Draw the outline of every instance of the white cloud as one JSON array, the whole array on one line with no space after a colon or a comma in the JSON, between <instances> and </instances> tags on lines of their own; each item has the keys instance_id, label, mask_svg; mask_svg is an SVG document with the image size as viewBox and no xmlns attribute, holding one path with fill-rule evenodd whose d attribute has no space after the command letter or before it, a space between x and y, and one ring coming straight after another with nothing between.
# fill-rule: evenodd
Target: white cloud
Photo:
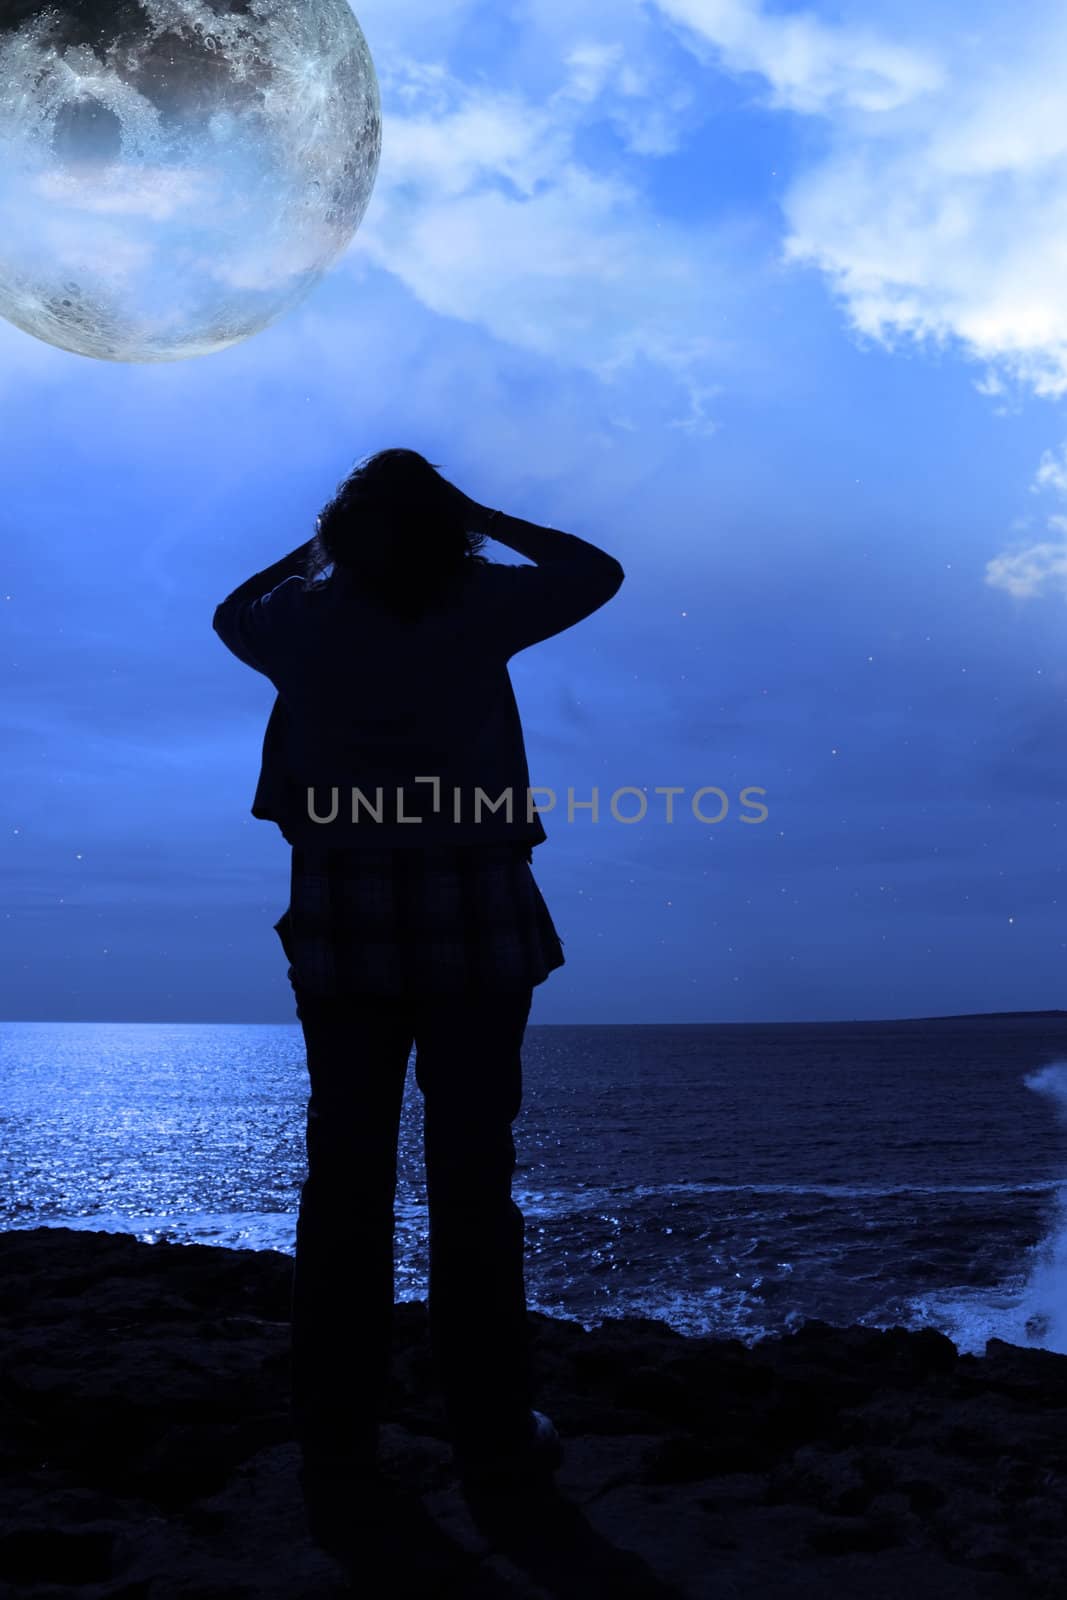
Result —
<instances>
[{"instance_id":1,"label":"white cloud","mask_svg":"<svg viewBox=\"0 0 1067 1600\"><path fill-rule=\"evenodd\" d=\"M51 201L60 202L72 212L145 217L157 222L171 220L180 212L218 202L218 176L203 169L178 169L116 162L105 165L87 182L85 172L74 173L57 170L40 174L29 187Z\"/></svg>"},{"instance_id":2,"label":"white cloud","mask_svg":"<svg viewBox=\"0 0 1067 1600\"><path fill-rule=\"evenodd\" d=\"M899 4L887 16L827 23L812 8L772 15L759 0L655 0L694 53L735 74L756 73L768 84L768 106L819 116L825 124L827 153L795 178L782 203L788 228L783 251L785 263L816 266L831 281L853 330L892 349L901 336L941 347L954 340L964 356L988 365L981 393L1000 395L994 384L1008 378L1050 399L1067 392L1067 299L1061 291L1067 262L1067 130L1062 86L1067 63L1067 14L1046 0L1018 8L969 7L966 20Z\"/></svg>"},{"instance_id":3,"label":"white cloud","mask_svg":"<svg viewBox=\"0 0 1067 1600\"><path fill-rule=\"evenodd\" d=\"M989 561L986 567L986 582L1020 599L1036 598L1049 591L1061 590L1067 598L1067 516L1059 513L1047 516L1046 525L1053 537L1015 546ZM1044 452L1030 487L1031 494L1052 491L1067 500L1067 441L1057 455L1051 451ZM1015 526L1022 532L1028 525L1028 519L1019 519Z\"/></svg>"},{"instance_id":4,"label":"white cloud","mask_svg":"<svg viewBox=\"0 0 1067 1600\"><path fill-rule=\"evenodd\" d=\"M617 48L592 43L569 50L565 82L538 105L514 90L459 83L440 68L416 63L406 84L394 66L393 93L410 109L389 115L377 187L355 253L394 275L432 311L476 324L506 343L609 381L641 357L668 371L688 389L691 407L707 395L708 364L729 364L736 355L721 331L758 274L737 269L754 254L750 224L684 225L651 214L642 185L618 175L593 172L574 157L576 132L607 81L620 81L636 96L641 88Z\"/></svg>"},{"instance_id":5,"label":"white cloud","mask_svg":"<svg viewBox=\"0 0 1067 1600\"><path fill-rule=\"evenodd\" d=\"M939 63L926 51L892 41L888 29L857 25L839 26L823 22L812 10L768 14L758 0L655 0L661 13L697 37L713 46L724 69L732 73L757 73L766 79L772 90L770 103L774 108L805 113L827 112L838 106L873 112L888 112L940 87L943 74Z\"/></svg>"},{"instance_id":6,"label":"white cloud","mask_svg":"<svg viewBox=\"0 0 1067 1600\"><path fill-rule=\"evenodd\" d=\"M1043 0L1025 10L969 7L966 30L949 31L945 16L895 13L915 43L887 39L890 21L824 23L812 10L770 15L759 0L655 0L662 12L680 25L696 54L710 46L727 72L760 74L768 83L770 106L820 116L826 128L826 154L794 178L782 204L788 228L782 253L785 264L816 266L830 280L853 330L892 351L901 338L946 347L986 366L974 389L1002 403L1009 383L1054 400L1067 393L1067 130L1062 87L1067 64L1067 14ZM1067 590L1067 516L1052 515L1044 538L1008 549L986 564L986 582L1021 599ZM1067 445L1058 456L1046 451L1030 489L1051 489L1067 499Z\"/></svg>"},{"instance_id":7,"label":"white cloud","mask_svg":"<svg viewBox=\"0 0 1067 1600\"><path fill-rule=\"evenodd\" d=\"M627 149L635 155L663 156L675 152L681 145L687 113L697 104L696 90L689 84L672 82L648 52L633 52L642 65L627 57L627 47L619 40L609 43L586 40L566 50L561 59L568 70L568 79L548 100L551 107L569 101L588 106L598 105L598 111L612 124Z\"/></svg>"},{"instance_id":8,"label":"white cloud","mask_svg":"<svg viewBox=\"0 0 1067 1600\"><path fill-rule=\"evenodd\" d=\"M1067 496L1067 442L1062 447L1058 459L1052 451L1046 450L1043 454L1033 482L1030 487L1033 494L1049 488Z\"/></svg>"},{"instance_id":9,"label":"white cloud","mask_svg":"<svg viewBox=\"0 0 1067 1600\"><path fill-rule=\"evenodd\" d=\"M819 266L834 284L854 329L892 350L899 335L941 346L955 340L962 354L1051 399L1067 393L1067 302L1062 291L1067 249L1067 122L1061 115L1063 74L1067 64L1067 30L1061 25L1028 51L1001 52L986 45L958 53L943 88L908 116L842 120L832 152L818 167L799 178L784 202L789 227L784 259Z\"/></svg>"},{"instance_id":10,"label":"white cloud","mask_svg":"<svg viewBox=\"0 0 1067 1600\"><path fill-rule=\"evenodd\" d=\"M822 151L784 194L783 265L817 267L833 284L852 329L892 349L903 338L958 346L986 369L978 387L1005 411L1004 384L1013 379L1051 397L1067 391L1067 302L1060 290L1067 258L1067 119L1059 116L1067 27L1042 0L1024 18L979 5L966 32L905 2L883 20L867 12L826 21L815 6L775 12L759 0L654 0L622 9L603 0L525 0L516 81L533 84L563 75L549 91L522 93L481 72L480 81L458 82L440 59L430 61L394 11L393 40L398 52L380 65L388 101L382 172L360 240L370 255L435 311L480 323L501 340L607 374L640 354L669 367L690 329L704 337L720 323L723 302L754 294L753 253L737 230L720 238L703 224L652 223L642 183L580 166L576 152L581 129L607 119L636 156L668 155L706 114L715 79L689 79L669 56L668 34L714 72L763 78L766 107L818 117L825 128ZM683 363L692 404L709 377L706 349ZM468 7L440 44L443 51L479 23Z\"/></svg>"},{"instance_id":11,"label":"white cloud","mask_svg":"<svg viewBox=\"0 0 1067 1600\"><path fill-rule=\"evenodd\" d=\"M1019 550L1006 552L989 561L986 568L986 582L1020 599L1034 599L1049 590L1059 590L1067 599L1067 516L1053 516L1048 519L1049 527L1058 532L1059 538L1035 543Z\"/></svg>"}]
</instances>

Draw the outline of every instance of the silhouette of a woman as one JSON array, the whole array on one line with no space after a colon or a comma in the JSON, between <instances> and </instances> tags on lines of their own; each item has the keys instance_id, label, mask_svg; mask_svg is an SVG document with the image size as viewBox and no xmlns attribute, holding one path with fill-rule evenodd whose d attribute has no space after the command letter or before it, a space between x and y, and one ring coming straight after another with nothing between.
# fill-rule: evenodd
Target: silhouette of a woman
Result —
<instances>
[{"instance_id":1,"label":"silhouette of a woman","mask_svg":"<svg viewBox=\"0 0 1067 1600\"><path fill-rule=\"evenodd\" d=\"M386 1409L393 1299L394 1208L401 1099L411 1049L424 1102L424 1148L430 1224L431 1347L463 1484L559 1465L559 1442L551 1422L535 1409L524 1284L524 1221L510 1191L516 1157L511 1128L522 1102L521 1047L534 989L565 957L531 869L532 849L546 837L529 783L523 735L507 668L510 656L578 622L612 598L624 578L619 561L576 536L490 510L465 497L417 452L390 448L359 463L321 514L315 537L235 591L215 610L214 628L228 648L277 687L252 814L275 821L292 847L290 905L275 927L286 953L308 1064L307 1177L300 1196L292 1300L292 1413L305 1489L373 1470L379 1423ZM488 534L532 562L522 566L488 561L481 552Z\"/></svg>"}]
</instances>

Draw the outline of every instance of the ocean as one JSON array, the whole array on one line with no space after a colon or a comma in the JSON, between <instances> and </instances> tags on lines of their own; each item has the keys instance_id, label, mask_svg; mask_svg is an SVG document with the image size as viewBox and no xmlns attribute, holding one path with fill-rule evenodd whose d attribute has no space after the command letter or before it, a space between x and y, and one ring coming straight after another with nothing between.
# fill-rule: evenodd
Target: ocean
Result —
<instances>
[{"instance_id":1,"label":"ocean","mask_svg":"<svg viewBox=\"0 0 1067 1600\"><path fill-rule=\"evenodd\" d=\"M660 1317L682 1332L736 1337L750 1344L815 1316L831 1323L939 1328L966 1351L980 1352L989 1336L1067 1353L1067 1016L1030 1015L939 1020L748 1025L530 1026L524 1052L524 1105L514 1126L518 1163L513 1192L526 1217L528 1301L532 1308L593 1326L607 1316ZM299 1025L0 1023L1 1227L56 1225L291 1254L305 1159L306 1068ZM399 1155L396 1288L399 1300L426 1297L428 1233L421 1159L421 1105L412 1064L407 1078Z\"/></svg>"}]
</instances>

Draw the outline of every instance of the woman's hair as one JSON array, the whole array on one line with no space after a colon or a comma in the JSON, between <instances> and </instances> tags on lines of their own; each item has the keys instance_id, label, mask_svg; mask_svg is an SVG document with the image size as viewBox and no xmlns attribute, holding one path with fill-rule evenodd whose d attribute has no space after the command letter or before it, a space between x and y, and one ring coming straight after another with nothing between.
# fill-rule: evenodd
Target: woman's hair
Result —
<instances>
[{"instance_id":1,"label":"woman's hair","mask_svg":"<svg viewBox=\"0 0 1067 1600\"><path fill-rule=\"evenodd\" d=\"M472 565L486 563L480 552L486 536L466 529L462 496L425 457L412 450L391 447L360 461L319 514L306 568L305 587L318 586L329 565L354 573L362 590L396 615L413 619L425 613L452 581Z\"/></svg>"}]
</instances>

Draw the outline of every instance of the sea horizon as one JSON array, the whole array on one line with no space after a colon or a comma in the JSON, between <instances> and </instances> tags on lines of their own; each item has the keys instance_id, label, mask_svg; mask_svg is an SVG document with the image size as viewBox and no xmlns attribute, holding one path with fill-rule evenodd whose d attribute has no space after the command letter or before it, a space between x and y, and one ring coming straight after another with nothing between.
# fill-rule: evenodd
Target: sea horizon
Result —
<instances>
[{"instance_id":1,"label":"sea horizon","mask_svg":"<svg viewBox=\"0 0 1067 1600\"><path fill-rule=\"evenodd\" d=\"M910 1015L897 1017L875 1017L801 1018L772 1020L716 1019L682 1021L669 1020L632 1022L596 1021L531 1021L529 1028L600 1028L615 1027L632 1029L734 1027L779 1027L832 1026L856 1023L872 1024L891 1024L901 1022L925 1022L1067 1017L1067 1008L1026 1009ZM40 1023L45 1025L198 1026L289 1026L289 1020L251 1022L246 1019L100 1018L53 1018L8 1016L0 1020L0 1025ZM293 1026L300 1026L295 1016L291 1020Z\"/></svg>"}]
</instances>

